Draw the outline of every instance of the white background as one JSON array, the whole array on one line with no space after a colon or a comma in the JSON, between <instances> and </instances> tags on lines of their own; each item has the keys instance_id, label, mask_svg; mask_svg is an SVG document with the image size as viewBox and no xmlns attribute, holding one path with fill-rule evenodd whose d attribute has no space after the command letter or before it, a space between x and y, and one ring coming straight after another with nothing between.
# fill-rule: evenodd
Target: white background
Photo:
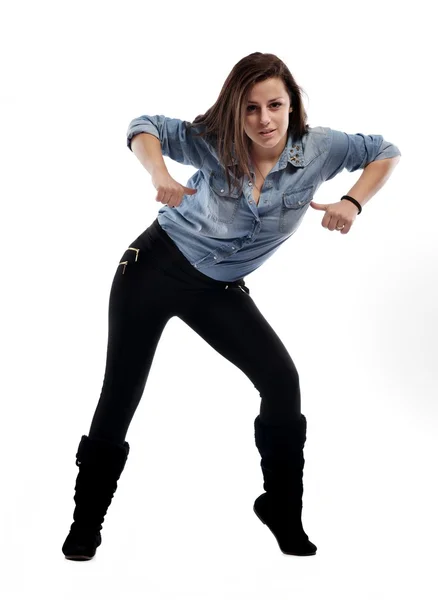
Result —
<instances>
[{"instance_id":1,"label":"white background","mask_svg":"<svg viewBox=\"0 0 438 600\"><path fill-rule=\"evenodd\" d=\"M5 600L30 598L134 600L317 599L376 600L399 597L437 599L438 585L432 574L437 564L436 474L438 293L437 288L436 95L434 91L436 35L429 2L234 2L230 3L88 2L18 2L5 4L0 13L1 87L0 96L2 304L1 317L2 380L0 517L2 564L0 595ZM153 222L160 207L148 173L126 146L127 125L135 116L161 114L190 121L213 105L229 72L241 58L255 51L275 53L286 63L302 88L310 126L327 126L350 133L379 134L398 146L403 156L387 183L367 204L347 235L321 227L324 213L310 207L299 230L261 268L246 278L251 296L289 350L300 374L303 413L309 422L305 450L303 525L318 550L314 557L295 557L282 554L272 534L253 513L253 500L263 491L260 457L254 443L253 424L261 399L250 380L176 317L169 322L160 341L143 396L126 437L132 449L102 530L103 542L92 562L67 562L60 550L72 520L76 451L81 435L87 433L100 394L105 365L109 291L118 263L128 244ZM354 185L362 171L344 172L319 188L315 202L334 203ZM164 158L172 176L184 185L195 169Z\"/></svg>"}]
</instances>

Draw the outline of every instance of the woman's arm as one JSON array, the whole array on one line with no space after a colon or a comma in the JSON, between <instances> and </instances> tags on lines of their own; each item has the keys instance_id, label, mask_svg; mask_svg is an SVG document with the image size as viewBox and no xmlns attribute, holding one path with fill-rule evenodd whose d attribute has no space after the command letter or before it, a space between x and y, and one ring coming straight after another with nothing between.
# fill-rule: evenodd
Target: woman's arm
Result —
<instances>
[{"instance_id":1,"label":"woman's arm","mask_svg":"<svg viewBox=\"0 0 438 600\"><path fill-rule=\"evenodd\" d=\"M149 172L152 177L159 172L169 173L163 158L161 147L160 140L152 134L146 133L141 133L133 136L131 143L131 149L144 168Z\"/></svg>"}]
</instances>

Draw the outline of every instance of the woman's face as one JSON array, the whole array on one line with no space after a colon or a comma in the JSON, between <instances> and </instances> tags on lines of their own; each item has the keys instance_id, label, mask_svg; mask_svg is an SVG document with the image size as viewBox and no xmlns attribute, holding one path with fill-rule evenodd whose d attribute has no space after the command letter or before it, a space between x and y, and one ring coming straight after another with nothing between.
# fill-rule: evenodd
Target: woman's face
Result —
<instances>
[{"instance_id":1,"label":"woman's face","mask_svg":"<svg viewBox=\"0 0 438 600\"><path fill-rule=\"evenodd\" d=\"M249 93L245 109L244 130L255 146L255 150L261 155L268 155L282 150L287 140L287 134L289 123L289 115L291 111L289 94L281 78L271 78L254 85ZM267 129L274 130L272 134L265 136L260 133Z\"/></svg>"}]
</instances>

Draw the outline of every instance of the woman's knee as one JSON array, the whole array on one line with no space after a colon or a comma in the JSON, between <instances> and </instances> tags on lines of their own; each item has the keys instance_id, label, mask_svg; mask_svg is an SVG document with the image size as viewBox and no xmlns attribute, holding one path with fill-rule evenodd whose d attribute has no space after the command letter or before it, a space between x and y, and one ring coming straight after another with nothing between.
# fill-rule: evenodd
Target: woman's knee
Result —
<instances>
[{"instance_id":1,"label":"woman's knee","mask_svg":"<svg viewBox=\"0 0 438 600\"><path fill-rule=\"evenodd\" d=\"M299 390L300 381L298 372L294 364L291 364L286 367L280 368L271 368L265 375L263 385L268 387L268 389L278 388L291 391L292 390Z\"/></svg>"}]
</instances>

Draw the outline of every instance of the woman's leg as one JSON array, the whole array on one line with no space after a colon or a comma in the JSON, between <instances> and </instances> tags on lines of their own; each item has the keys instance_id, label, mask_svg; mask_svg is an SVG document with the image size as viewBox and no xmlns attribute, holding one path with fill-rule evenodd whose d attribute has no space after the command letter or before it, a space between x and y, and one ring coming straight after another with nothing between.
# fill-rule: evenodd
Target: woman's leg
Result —
<instances>
[{"instance_id":1,"label":"woman's leg","mask_svg":"<svg viewBox=\"0 0 438 600\"><path fill-rule=\"evenodd\" d=\"M177 316L193 329L211 346L248 376L261 395L260 415L264 422L272 424L282 424L286 421L298 419L301 413L301 399L298 373L294 363L282 341L261 313L252 298L239 287L231 287L227 289L209 290L194 297L190 303L186 303L181 311L177 312Z\"/></svg>"},{"instance_id":2,"label":"woman's leg","mask_svg":"<svg viewBox=\"0 0 438 600\"><path fill-rule=\"evenodd\" d=\"M114 277L109 298L108 323L108 341L105 373L100 397L90 426L89 437L106 440L116 443L122 443L143 393L157 346L166 323L172 317L167 300L169 295L169 280L163 281L162 275L155 268L157 257L149 248L140 246L138 237L125 252L121 258Z\"/></svg>"},{"instance_id":3,"label":"woman's leg","mask_svg":"<svg viewBox=\"0 0 438 600\"><path fill-rule=\"evenodd\" d=\"M145 232L125 250L116 269L109 297L107 360L104 379L99 401L91 425L89 436L82 436L76 455L76 464L79 468L75 486L73 523L61 549L68 560L91 560L102 540L101 533L102 525L130 451L129 443L123 440L142 395L158 342L166 323L172 315L169 309L168 299L173 296L173 281L170 277L164 278L158 267L160 254L156 244L148 245Z\"/></svg>"},{"instance_id":4,"label":"woman's leg","mask_svg":"<svg viewBox=\"0 0 438 600\"><path fill-rule=\"evenodd\" d=\"M257 308L251 297L238 287L209 291L184 306L177 315L224 357L234 364L248 376L260 393L261 399L260 413L255 420L255 442L260 453L265 492L254 502L254 511L264 524L268 526L276 539L283 553L303 556L316 554L317 547L309 539L303 528L301 520L303 487L304 445L306 440L307 422L305 416L301 414L301 405L299 381L297 370L283 343Z\"/></svg>"}]
</instances>

